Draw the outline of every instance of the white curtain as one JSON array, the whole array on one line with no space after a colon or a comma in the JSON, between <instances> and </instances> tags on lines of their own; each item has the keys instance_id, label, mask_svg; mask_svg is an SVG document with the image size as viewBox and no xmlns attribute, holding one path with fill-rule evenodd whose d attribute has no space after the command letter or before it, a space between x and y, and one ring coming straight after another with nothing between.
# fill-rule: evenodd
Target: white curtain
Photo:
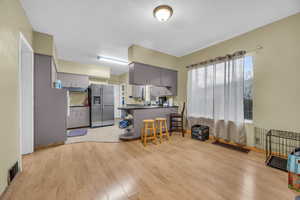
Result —
<instances>
[{"instance_id":1,"label":"white curtain","mask_svg":"<svg viewBox=\"0 0 300 200\"><path fill-rule=\"evenodd\" d=\"M246 136L244 126L244 106L243 102L244 86L244 57L241 56L221 62L206 66L203 66L189 70L188 75L188 103L187 105L188 117L194 117L213 119L214 121L214 134L217 138L221 138L229 141L233 141L240 144L246 144Z\"/></svg>"},{"instance_id":2,"label":"white curtain","mask_svg":"<svg viewBox=\"0 0 300 200\"><path fill-rule=\"evenodd\" d=\"M189 78L188 79L188 97L192 97L188 99L188 105L187 109L189 116L194 117L201 117L213 119L213 96L214 74L214 69L213 65L205 67L190 70L188 73Z\"/></svg>"}]
</instances>

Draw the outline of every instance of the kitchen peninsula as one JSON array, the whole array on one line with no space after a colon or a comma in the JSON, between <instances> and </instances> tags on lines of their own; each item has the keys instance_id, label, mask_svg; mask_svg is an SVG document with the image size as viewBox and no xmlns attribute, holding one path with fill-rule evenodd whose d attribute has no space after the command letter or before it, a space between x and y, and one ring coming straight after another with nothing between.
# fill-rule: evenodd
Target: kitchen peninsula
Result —
<instances>
[{"instance_id":1,"label":"kitchen peninsula","mask_svg":"<svg viewBox=\"0 0 300 200\"><path fill-rule=\"evenodd\" d=\"M167 119L168 125L169 123L169 117L171 113L177 113L178 111L178 106L150 106L136 105L132 106L126 106L117 108L122 111L122 118L125 119L129 116L133 116L129 119L132 127L126 129L124 134L120 135L120 139L123 140L130 140L139 139L141 135L141 130L143 126L143 120L148 119L154 119L160 117L168 118Z\"/></svg>"}]
</instances>

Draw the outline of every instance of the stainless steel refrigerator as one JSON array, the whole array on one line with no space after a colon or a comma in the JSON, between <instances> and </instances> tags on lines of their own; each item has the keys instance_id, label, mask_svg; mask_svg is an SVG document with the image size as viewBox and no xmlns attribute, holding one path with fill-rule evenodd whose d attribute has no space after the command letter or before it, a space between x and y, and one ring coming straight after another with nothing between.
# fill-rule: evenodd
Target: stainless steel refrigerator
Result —
<instances>
[{"instance_id":1,"label":"stainless steel refrigerator","mask_svg":"<svg viewBox=\"0 0 300 200\"><path fill-rule=\"evenodd\" d=\"M91 126L92 128L105 126L114 125L114 87L110 85L102 85L92 84L89 90L90 92L89 97L90 95L91 115Z\"/></svg>"}]
</instances>

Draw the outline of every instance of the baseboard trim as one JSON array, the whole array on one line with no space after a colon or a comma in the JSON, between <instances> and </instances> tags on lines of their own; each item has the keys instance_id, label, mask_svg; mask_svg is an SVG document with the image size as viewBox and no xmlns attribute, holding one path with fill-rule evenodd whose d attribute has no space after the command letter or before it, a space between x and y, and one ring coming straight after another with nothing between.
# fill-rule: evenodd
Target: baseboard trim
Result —
<instances>
[{"instance_id":1,"label":"baseboard trim","mask_svg":"<svg viewBox=\"0 0 300 200\"><path fill-rule=\"evenodd\" d=\"M20 175L21 171L19 171L16 175L14 179L9 183L11 184L7 184L4 190L0 195L0 200L4 200L3 199L8 191L9 187L14 184L15 181L18 177Z\"/></svg>"},{"instance_id":2,"label":"baseboard trim","mask_svg":"<svg viewBox=\"0 0 300 200\"><path fill-rule=\"evenodd\" d=\"M36 151L42 150L46 149L59 146L66 144L63 142L57 142L59 143L55 143L43 146L38 146L33 149Z\"/></svg>"},{"instance_id":3,"label":"baseboard trim","mask_svg":"<svg viewBox=\"0 0 300 200\"><path fill-rule=\"evenodd\" d=\"M2 200L7 192L8 188L8 185L7 185L4 190L0 195L0 200Z\"/></svg>"},{"instance_id":4,"label":"baseboard trim","mask_svg":"<svg viewBox=\"0 0 300 200\"><path fill-rule=\"evenodd\" d=\"M209 142L214 142L212 141L218 140L220 142L227 144L238 146L242 147L251 151L257 152L259 153L263 153L267 152L265 150L256 148L256 147L244 145L237 144L233 142L229 142L224 140L225 139L218 138L218 139L214 136L209 136ZM186 133L191 134L191 130L186 130Z\"/></svg>"}]
</instances>

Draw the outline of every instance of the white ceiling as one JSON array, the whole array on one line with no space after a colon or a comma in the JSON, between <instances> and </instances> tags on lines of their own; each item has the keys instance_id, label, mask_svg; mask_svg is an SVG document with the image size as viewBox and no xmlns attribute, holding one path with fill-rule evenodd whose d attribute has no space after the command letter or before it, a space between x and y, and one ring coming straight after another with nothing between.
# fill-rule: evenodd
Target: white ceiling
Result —
<instances>
[{"instance_id":1,"label":"white ceiling","mask_svg":"<svg viewBox=\"0 0 300 200\"><path fill-rule=\"evenodd\" d=\"M97 64L96 56L100 55L114 57L122 59L127 59L127 50L130 45L135 44L177 56L182 56L215 43L225 40L296 13L300 11L300 0L253 0L249 1L241 0L37 0L21 0L22 3L34 29L37 31L54 35L58 52L59 58L74 61ZM174 13L173 17L167 23L162 23L154 19L151 11L160 4L167 4L173 7ZM112 74L119 74L128 71L127 66L117 65L109 65L106 63L99 63L107 66L111 66L112 70Z\"/></svg>"}]
</instances>

